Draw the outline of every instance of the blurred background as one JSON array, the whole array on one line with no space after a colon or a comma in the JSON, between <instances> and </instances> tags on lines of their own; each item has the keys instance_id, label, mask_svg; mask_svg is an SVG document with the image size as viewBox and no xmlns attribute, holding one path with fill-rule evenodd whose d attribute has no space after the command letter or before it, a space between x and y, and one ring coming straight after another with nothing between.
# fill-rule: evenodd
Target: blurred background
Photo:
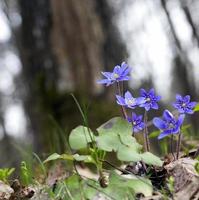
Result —
<instances>
[{"instance_id":1,"label":"blurred background","mask_svg":"<svg viewBox=\"0 0 199 200\"><path fill-rule=\"evenodd\" d=\"M101 77L100 71L111 71L115 65L125 61L132 67L132 80L126 85L135 95L139 95L139 88L143 87L147 89L154 87L157 94L162 96L161 107L160 111L152 112L150 118L161 115L162 110L166 107L171 109L171 102L175 101L175 93L190 94L193 100L198 101L199 87L199 0L193 0L67 0L36 0L32 1L24 0L0 0L0 159L0 166L10 166L17 163L21 153L26 149L30 149L37 153L63 152L65 144L63 138L69 134L71 129L82 123L82 118L70 93L74 94L87 114L90 126L95 128L112 117L120 115L120 108L116 105L113 86L106 88L95 83ZM199 115L195 114L188 120L193 126L193 135L197 136Z\"/></svg>"}]
</instances>

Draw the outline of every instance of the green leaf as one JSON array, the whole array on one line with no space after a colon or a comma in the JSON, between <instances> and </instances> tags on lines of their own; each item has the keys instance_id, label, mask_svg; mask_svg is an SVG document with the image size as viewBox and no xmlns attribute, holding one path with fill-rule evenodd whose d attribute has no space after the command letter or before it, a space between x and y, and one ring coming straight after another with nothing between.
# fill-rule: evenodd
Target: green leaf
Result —
<instances>
[{"instance_id":1,"label":"green leaf","mask_svg":"<svg viewBox=\"0 0 199 200\"><path fill-rule=\"evenodd\" d=\"M134 151L140 151L142 149L142 145L141 145L138 143L137 142L135 138L131 135L119 135L120 141L121 139L121 144L124 144L122 145L132 147L136 150Z\"/></svg>"},{"instance_id":2,"label":"green leaf","mask_svg":"<svg viewBox=\"0 0 199 200\"><path fill-rule=\"evenodd\" d=\"M125 120L119 117L115 117L104 124L97 129L99 135L96 139L97 145L99 148L105 151L111 152L112 151L117 151L120 146L134 146L138 149L142 148L141 147L132 136L132 125Z\"/></svg>"},{"instance_id":3,"label":"green leaf","mask_svg":"<svg viewBox=\"0 0 199 200\"><path fill-rule=\"evenodd\" d=\"M120 146L117 153L117 158L122 161L131 162L136 162L141 160L141 157L139 153L137 153L135 147Z\"/></svg>"},{"instance_id":4,"label":"green leaf","mask_svg":"<svg viewBox=\"0 0 199 200\"><path fill-rule=\"evenodd\" d=\"M119 175L114 172L113 171L110 175L110 182L108 187L104 189L104 193L105 192L109 194L116 199L134 199L132 196L132 194L142 193L145 196L151 196L153 191L151 182L148 180L144 178L140 177L139 178L133 175L128 176L124 175L124 176ZM117 191L117 192L114 191L118 190Z\"/></svg>"},{"instance_id":5,"label":"green leaf","mask_svg":"<svg viewBox=\"0 0 199 200\"><path fill-rule=\"evenodd\" d=\"M95 140L93 132L88 128L83 126L79 126L77 127L71 131L69 138L69 142L72 149L77 150L84 148L86 148L88 144L89 143L93 141L91 140Z\"/></svg>"},{"instance_id":6,"label":"green leaf","mask_svg":"<svg viewBox=\"0 0 199 200\"><path fill-rule=\"evenodd\" d=\"M153 154L149 152L146 152L142 154L141 155L142 160L146 163L146 164L158 166L162 166L163 162L162 160L161 162L161 159Z\"/></svg>"},{"instance_id":7,"label":"green leaf","mask_svg":"<svg viewBox=\"0 0 199 200\"><path fill-rule=\"evenodd\" d=\"M149 138L154 138L158 137L159 133L160 135L160 130L155 130L157 131L153 131L153 132L149 134Z\"/></svg>"},{"instance_id":8,"label":"green leaf","mask_svg":"<svg viewBox=\"0 0 199 200\"><path fill-rule=\"evenodd\" d=\"M116 117L114 118L113 118L108 121L99 127L97 130L99 134L106 134L108 132L112 132L116 134L123 135L131 135L132 133L132 125L129 123L124 119L120 117Z\"/></svg>"},{"instance_id":9,"label":"green leaf","mask_svg":"<svg viewBox=\"0 0 199 200\"><path fill-rule=\"evenodd\" d=\"M27 186L32 183L32 174L25 161L22 161L20 167L20 180L23 185Z\"/></svg>"},{"instance_id":10,"label":"green leaf","mask_svg":"<svg viewBox=\"0 0 199 200\"><path fill-rule=\"evenodd\" d=\"M43 162L45 163L51 161L53 161L59 159L67 160L74 161L72 160L80 161L84 161L86 163L92 163L96 164L95 163L94 161L90 155L85 155L73 154L75 155L64 154L60 155L60 154L55 153L51 155Z\"/></svg>"},{"instance_id":11,"label":"green leaf","mask_svg":"<svg viewBox=\"0 0 199 200\"><path fill-rule=\"evenodd\" d=\"M197 112L199 111L199 103L195 106L194 111Z\"/></svg>"},{"instance_id":12,"label":"green leaf","mask_svg":"<svg viewBox=\"0 0 199 200\"><path fill-rule=\"evenodd\" d=\"M162 165L162 161L157 157L151 153L148 152L146 153L141 154L140 151L142 147L141 145L137 143L136 139L132 136L132 127L130 123L129 123L125 120L119 117L115 117L104 124L97 129L99 135L100 136L96 137L96 141L98 148L109 152L113 151L117 152L117 158L122 161L131 162L135 162L140 161L142 160L148 164L153 165L160 166Z\"/></svg>"},{"instance_id":13,"label":"green leaf","mask_svg":"<svg viewBox=\"0 0 199 200\"><path fill-rule=\"evenodd\" d=\"M75 159L74 158L73 155L65 154L59 155L61 154L54 153L48 157L44 162L45 163L50 161L59 160L57 159L71 160L71 161Z\"/></svg>"},{"instance_id":14,"label":"green leaf","mask_svg":"<svg viewBox=\"0 0 199 200\"><path fill-rule=\"evenodd\" d=\"M55 153L54 153L48 157L44 162L44 163L55 160L60 159L60 156L62 155Z\"/></svg>"},{"instance_id":15,"label":"green leaf","mask_svg":"<svg viewBox=\"0 0 199 200\"><path fill-rule=\"evenodd\" d=\"M117 150L121 143L120 142L119 136L116 134L112 132L107 132L104 134L100 135L97 137L96 138L96 142L99 149L109 152L113 151L117 151Z\"/></svg>"},{"instance_id":16,"label":"green leaf","mask_svg":"<svg viewBox=\"0 0 199 200\"><path fill-rule=\"evenodd\" d=\"M8 182L9 175L10 177L11 175L15 170L15 168L3 168L1 169L0 170L0 180L6 183Z\"/></svg>"},{"instance_id":17,"label":"green leaf","mask_svg":"<svg viewBox=\"0 0 199 200\"><path fill-rule=\"evenodd\" d=\"M95 165L95 162L90 155L84 155L74 154L73 157L76 161L84 161L86 163L94 163Z\"/></svg>"}]
</instances>

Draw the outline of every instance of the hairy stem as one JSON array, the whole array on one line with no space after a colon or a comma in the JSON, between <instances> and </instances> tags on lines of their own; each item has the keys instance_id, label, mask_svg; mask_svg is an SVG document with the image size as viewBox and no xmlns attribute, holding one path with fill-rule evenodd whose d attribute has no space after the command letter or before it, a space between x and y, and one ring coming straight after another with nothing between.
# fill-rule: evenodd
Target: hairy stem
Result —
<instances>
[{"instance_id":1,"label":"hairy stem","mask_svg":"<svg viewBox=\"0 0 199 200\"><path fill-rule=\"evenodd\" d=\"M135 133L132 129L132 136L135 137ZM132 126L133 126L133 125L132 124Z\"/></svg>"},{"instance_id":2,"label":"hairy stem","mask_svg":"<svg viewBox=\"0 0 199 200\"><path fill-rule=\"evenodd\" d=\"M144 116L144 120L145 126L143 134L144 133L143 137L144 135L144 141L145 151L150 151L150 145L148 133L148 129L146 123L147 125L147 111L145 110Z\"/></svg>"},{"instance_id":3,"label":"hairy stem","mask_svg":"<svg viewBox=\"0 0 199 200\"><path fill-rule=\"evenodd\" d=\"M127 116L127 112L124 106L121 106L122 113L124 118L127 119L128 115ZM123 96L123 94L122 94L119 82L117 82L117 91L118 95Z\"/></svg>"},{"instance_id":4,"label":"hairy stem","mask_svg":"<svg viewBox=\"0 0 199 200\"><path fill-rule=\"evenodd\" d=\"M172 133L170 140L170 151L175 161L175 156L173 151L173 147L174 137Z\"/></svg>"},{"instance_id":5,"label":"hairy stem","mask_svg":"<svg viewBox=\"0 0 199 200\"><path fill-rule=\"evenodd\" d=\"M176 153L177 151L177 156L176 157L178 161L179 156L181 143L182 135L181 131L180 130L178 137L177 148Z\"/></svg>"}]
</instances>

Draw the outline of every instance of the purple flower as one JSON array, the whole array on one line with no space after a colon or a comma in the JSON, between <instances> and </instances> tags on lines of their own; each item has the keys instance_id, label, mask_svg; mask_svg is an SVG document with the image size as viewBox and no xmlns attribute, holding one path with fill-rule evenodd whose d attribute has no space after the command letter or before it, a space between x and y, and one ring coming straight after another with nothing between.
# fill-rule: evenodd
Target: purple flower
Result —
<instances>
[{"instance_id":1,"label":"purple flower","mask_svg":"<svg viewBox=\"0 0 199 200\"><path fill-rule=\"evenodd\" d=\"M127 118L128 122L132 123L133 125L133 131L136 133L142 130L143 130L143 129L145 125L143 121L142 120L143 116L141 115L137 115L134 113L132 113L132 117L131 118L129 117Z\"/></svg>"},{"instance_id":2,"label":"purple flower","mask_svg":"<svg viewBox=\"0 0 199 200\"><path fill-rule=\"evenodd\" d=\"M180 127L182 124L184 119L184 115L179 115L179 117L177 118L174 117L172 113L167 110L165 110L163 114L162 120L161 118L154 117L156 118L153 119L153 124L162 131L158 137L158 139L161 139L171 134L176 134L180 131Z\"/></svg>"},{"instance_id":3,"label":"purple flower","mask_svg":"<svg viewBox=\"0 0 199 200\"><path fill-rule=\"evenodd\" d=\"M105 76L106 79L104 79L97 81L97 83L102 84L106 84L104 85L108 86L116 82L123 81L127 81L131 78L129 77L130 67L124 62L122 62L121 66L117 65L114 67L113 72L102 72L102 75Z\"/></svg>"},{"instance_id":4,"label":"purple flower","mask_svg":"<svg viewBox=\"0 0 199 200\"><path fill-rule=\"evenodd\" d=\"M140 105L140 107L144 107L146 111L149 111L151 109L156 109L156 110L158 109L158 105L157 102L160 101L161 97L162 96L157 96L156 97L155 92L153 88L148 91L150 92L146 92L146 90L142 89L140 91L141 98L142 97L144 97L145 101L144 103Z\"/></svg>"},{"instance_id":5,"label":"purple flower","mask_svg":"<svg viewBox=\"0 0 199 200\"><path fill-rule=\"evenodd\" d=\"M145 102L145 99L142 97L136 98L135 99L132 95L128 90L127 93L126 91L124 97L120 96L121 95L116 95L117 102L119 105L127 107L133 109L138 105L139 105Z\"/></svg>"},{"instance_id":6,"label":"purple flower","mask_svg":"<svg viewBox=\"0 0 199 200\"><path fill-rule=\"evenodd\" d=\"M173 107L177 109L179 113L184 114L193 114L194 112L193 110L197 103L198 102L190 102L190 95L187 95L183 97L181 95L177 94L176 97L176 102L173 103Z\"/></svg>"}]
</instances>

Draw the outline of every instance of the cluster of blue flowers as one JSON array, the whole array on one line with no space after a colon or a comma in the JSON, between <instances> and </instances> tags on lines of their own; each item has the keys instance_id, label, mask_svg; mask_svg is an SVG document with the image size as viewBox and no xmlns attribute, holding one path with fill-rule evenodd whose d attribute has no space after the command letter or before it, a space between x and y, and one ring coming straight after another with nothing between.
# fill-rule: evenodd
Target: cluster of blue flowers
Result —
<instances>
[{"instance_id":1,"label":"cluster of blue flowers","mask_svg":"<svg viewBox=\"0 0 199 200\"><path fill-rule=\"evenodd\" d=\"M158 109L158 105L157 103L161 98L160 96L156 96L155 93L154 89L152 89L147 92L146 90L142 89L140 91L140 97L133 97L133 95L128 91L125 92L124 96L120 95L116 95L116 100L117 104L129 109L134 109L137 107L141 107L145 108L146 111L149 111L151 109ZM107 86L112 85L110 84L118 83L122 81L126 81L130 79L129 72L130 74L131 69L124 61L120 66L118 65L114 67L113 72L102 72L102 75L106 76L105 77L105 79L99 80L98 83L100 84L104 84ZM142 121L143 117L142 115L137 115L134 113L132 113L131 117L127 116L127 120L133 124L133 132L137 133L137 132L141 131L145 127L145 123Z\"/></svg>"},{"instance_id":2,"label":"cluster of blue flowers","mask_svg":"<svg viewBox=\"0 0 199 200\"><path fill-rule=\"evenodd\" d=\"M190 102L190 95L182 96L178 94L176 96L176 101L172 104L174 108L178 110L177 116L174 116L170 111L166 110L163 113L163 117L161 118L156 117L153 119L153 123L157 128L161 130L161 132L157 139L161 139L166 136L179 133L180 129L185 117L185 114L193 114L195 105L196 106L197 102ZM158 101L160 101L161 97L156 95L153 88L148 91L144 89L140 89L140 97L135 97L128 91L125 92L124 96L121 94L116 95L116 102L123 107L129 109L134 109L137 107L143 107L147 113L151 108L156 110L159 108ZM129 74L131 69L124 61L120 66L118 65L114 67L113 72L102 72L102 75L106 78L98 81L99 84L105 84L107 87L115 83L119 84L119 82L124 81L128 81L130 78ZM136 115L133 111L130 118L128 115L126 118L129 122L133 124L133 132L137 133L144 129L145 126L148 126L143 121L143 115Z\"/></svg>"},{"instance_id":3,"label":"cluster of blue flowers","mask_svg":"<svg viewBox=\"0 0 199 200\"><path fill-rule=\"evenodd\" d=\"M177 109L178 113L177 112L177 117L174 117L174 116L170 111L166 110L164 111L162 119L157 117L153 119L153 121L154 125L162 131L158 137L158 139L161 139L165 137L166 136L173 134L177 134L180 132L180 128L184 120L186 114L192 114L194 113L194 109L197 103L198 102L190 102L190 95L182 96L178 94L176 96L176 101L172 104L175 109Z\"/></svg>"}]
</instances>

